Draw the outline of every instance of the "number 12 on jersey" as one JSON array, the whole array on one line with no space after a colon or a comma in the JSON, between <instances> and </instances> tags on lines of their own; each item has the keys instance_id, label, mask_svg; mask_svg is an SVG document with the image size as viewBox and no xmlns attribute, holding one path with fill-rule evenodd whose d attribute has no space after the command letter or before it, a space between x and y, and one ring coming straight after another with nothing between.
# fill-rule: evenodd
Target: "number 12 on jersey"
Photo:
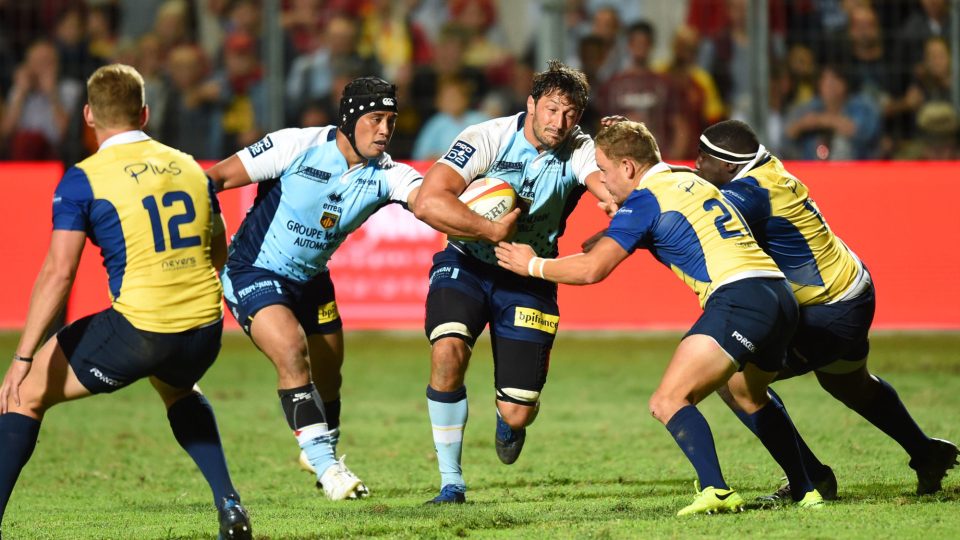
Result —
<instances>
[{"instance_id":1,"label":"number 12 on jersey","mask_svg":"<svg viewBox=\"0 0 960 540\"><path fill-rule=\"evenodd\" d=\"M166 225L170 239L170 248L175 249L202 245L200 236L191 236L181 237L179 229L180 225L191 223L195 220L196 216L195 208L192 200L187 192L179 191L166 192L162 197L161 201L164 207L170 207L179 202L183 203L184 211L169 218ZM151 195L142 199L143 208L149 213L156 253L162 252L166 250L163 226L158 205L155 197Z\"/></svg>"}]
</instances>

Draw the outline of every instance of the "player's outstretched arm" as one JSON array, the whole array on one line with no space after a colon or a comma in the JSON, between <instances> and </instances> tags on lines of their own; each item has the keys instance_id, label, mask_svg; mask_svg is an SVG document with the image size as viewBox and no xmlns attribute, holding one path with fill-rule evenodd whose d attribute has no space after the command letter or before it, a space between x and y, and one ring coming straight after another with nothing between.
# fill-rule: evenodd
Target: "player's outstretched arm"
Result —
<instances>
[{"instance_id":1,"label":"player's outstretched arm","mask_svg":"<svg viewBox=\"0 0 960 540\"><path fill-rule=\"evenodd\" d=\"M218 191L240 187L250 184L252 180L248 172L238 156L235 154L218 163L206 171L207 176L209 177Z\"/></svg>"},{"instance_id":2,"label":"player's outstretched arm","mask_svg":"<svg viewBox=\"0 0 960 540\"><path fill-rule=\"evenodd\" d=\"M536 257L532 248L524 244L501 242L495 249L499 265L520 275L536 277L558 283L577 285L584 285L596 283L606 278L620 262L630 255L614 240L605 237L600 239L588 253L582 253L556 259L547 259Z\"/></svg>"},{"instance_id":3,"label":"player's outstretched arm","mask_svg":"<svg viewBox=\"0 0 960 540\"><path fill-rule=\"evenodd\" d=\"M454 236L478 238L494 243L500 242L512 236L521 211L517 208L497 222L490 221L471 211L458 197L465 187L463 178L447 165L440 163L435 163L426 174L413 207L415 216L440 232Z\"/></svg>"},{"instance_id":4,"label":"player's outstretched arm","mask_svg":"<svg viewBox=\"0 0 960 540\"><path fill-rule=\"evenodd\" d=\"M53 230L48 252L34 285L24 329L16 350L16 355L25 358L31 358L40 345L43 338L54 319L65 304L74 280L86 239L84 231L60 230ZM30 363L14 360L0 388L0 413L6 413L8 400L10 396L19 405L18 388L29 371Z\"/></svg>"},{"instance_id":5,"label":"player's outstretched arm","mask_svg":"<svg viewBox=\"0 0 960 540\"><path fill-rule=\"evenodd\" d=\"M588 175L584 182L587 188L598 200L598 206L607 216L611 218L615 215L619 208L609 192L604 185L602 181L602 172L596 171Z\"/></svg>"}]
</instances>

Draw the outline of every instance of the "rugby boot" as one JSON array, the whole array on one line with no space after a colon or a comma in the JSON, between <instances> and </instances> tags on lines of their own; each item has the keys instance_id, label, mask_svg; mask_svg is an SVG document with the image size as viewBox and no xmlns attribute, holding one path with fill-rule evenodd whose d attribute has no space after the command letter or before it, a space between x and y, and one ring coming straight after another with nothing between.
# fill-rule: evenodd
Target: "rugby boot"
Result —
<instances>
[{"instance_id":1,"label":"rugby boot","mask_svg":"<svg viewBox=\"0 0 960 540\"><path fill-rule=\"evenodd\" d=\"M738 512L743 511L745 503L741 496L734 490L730 489L719 489L712 487L707 487L699 491L691 504L678 511L677 516L697 514L710 514L728 512Z\"/></svg>"},{"instance_id":2,"label":"rugby boot","mask_svg":"<svg viewBox=\"0 0 960 540\"><path fill-rule=\"evenodd\" d=\"M518 430L513 429L497 414L497 421L495 443L496 453L501 462L505 464L513 464L518 459L524 445L526 433L525 427Z\"/></svg>"},{"instance_id":3,"label":"rugby boot","mask_svg":"<svg viewBox=\"0 0 960 540\"><path fill-rule=\"evenodd\" d=\"M941 484L948 471L958 464L958 447L952 442L940 439L932 438L930 444L930 448L925 459L921 460L910 459L909 466L915 470L918 478L917 495L933 494L941 490Z\"/></svg>"},{"instance_id":4,"label":"rugby boot","mask_svg":"<svg viewBox=\"0 0 960 540\"><path fill-rule=\"evenodd\" d=\"M369 496L369 490L359 478L347 468L344 461L346 456L344 454L337 463L327 468L317 481L317 487L323 490L328 499L333 500L360 499Z\"/></svg>"},{"instance_id":5,"label":"rugby boot","mask_svg":"<svg viewBox=\"0 0 960 540\"><path fill-rule=\"evenodd\" d=\"M238 502L231 498L224 498L223 503L219 509L219 520L220 530L218 540L253 540L252 530L248 514L245 508Z\"/></svg>"},{"instance_id":6,"label":"rugby boot","mask_svg":"<svg viewBox=\"0 0 960 540\"><path fill-rule=\"evenodd\" d=\"M819 509L825 506L825 503L823 498L817 489L807 492L801 500L796 503L802 509Z\"/></svg>"},{"instance_id":7,"label":"rugby boot","mask_svg":"<svg viewBox=\"0 0 960 540\"><path fill-rule=\"evenodd\" d=\"M819 480L813 482L815 488L822 497L823 500L830 501L836 499L838 489L836 477L834 473L830 467L825 466L825 472ZM794 501L790 484L786 483L772 494L757 497L756 502L763 506L776 506L793 503Z\"/></svg>"},{"instance_id":8,"label":"rugby boot","mask_svg":"<svg viewBox=\"0 0 960 540\"><path fill-rule=\"evenodd\" d=\"M466 502L465 497L465 486L453 484L447 484L442 487L439 495L424 504L461 504Z\"/></svg>"}]
</instances>

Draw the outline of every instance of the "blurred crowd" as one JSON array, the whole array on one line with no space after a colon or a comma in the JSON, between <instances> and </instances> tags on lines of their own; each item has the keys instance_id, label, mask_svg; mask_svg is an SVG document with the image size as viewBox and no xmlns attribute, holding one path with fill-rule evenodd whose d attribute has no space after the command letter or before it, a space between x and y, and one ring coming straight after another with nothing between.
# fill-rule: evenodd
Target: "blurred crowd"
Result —
<instances>
[{"instance_id":1,"label":"blurred crowd","mask_svg":"<svg viewBox=\"0 0 960 540\"><path fill-rule=\"evenodd\" d=\"M398 84L401 112L390 153L400 159L432 159L446 151L453 138L467 125L524 110L535 66L537 35L547 9L562 9L565 62L586 72L593 96L580 124L593 134L602 115L619 114L648 124L667 160L695 159L699 132L722 118L747 119L755 86L750 79L752 39L747 27L748 0L562 0L282 0L279 18L283 44L285 126L333 125L340 92L347 80L374 73ZM81 119L86 77L99 65L117 61L135 66L145 77L151 116L148 131L156 138L202 159L220 159L260 138L266 130L267 92L262 44L268 31L260 0L0 0L0 159L60 159L71 164L96 150L96 143ZM951 104L950 40L949 0L769 0L770 112L767 118L767 146L790 159L958 159L958 113Z\"/></svg>"}]
</instances>

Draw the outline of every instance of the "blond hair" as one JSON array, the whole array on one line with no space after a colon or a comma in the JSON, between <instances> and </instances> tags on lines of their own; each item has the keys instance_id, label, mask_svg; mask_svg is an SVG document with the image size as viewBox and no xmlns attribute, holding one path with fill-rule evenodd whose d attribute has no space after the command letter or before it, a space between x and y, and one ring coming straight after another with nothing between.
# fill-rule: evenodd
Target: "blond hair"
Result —
<instances>
[{"instance_id":1,"label":"blond hair","mask_svg":"<svg viewBox=\"0 0 960 540\"><path fill-rule=\"evenodd\" d=\"M120 64L113 64L98 68L89 78L87 82L88 103L93 113L97 127L119 128L128 127L140 128L141 113L145 104L145 84L141 75L131 66Z\"/></svg>"},{"instance_id":2,"label":"blond hair","mask_svg":"<svg viewBox=\"0 0 960 540\"><path fill-rule=\"evenodd\" d=\"M595 144L611 161L626 158L634 161L641 165L653 165L661 161L661 156L656 140L644 124L640 122L628 121L622 121L602 128L595 138Z\"/></svg>"}]
</instances>

